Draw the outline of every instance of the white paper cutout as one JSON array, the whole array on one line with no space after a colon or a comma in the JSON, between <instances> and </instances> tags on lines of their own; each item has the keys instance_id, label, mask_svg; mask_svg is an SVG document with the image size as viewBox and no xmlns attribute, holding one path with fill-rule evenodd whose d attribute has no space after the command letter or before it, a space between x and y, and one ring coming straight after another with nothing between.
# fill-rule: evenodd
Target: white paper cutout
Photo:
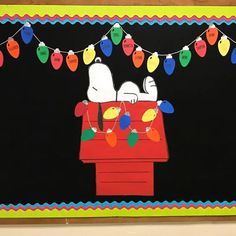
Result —
<instances>
[{"instance_id":1,"label":"white paper cutout","mask_svg":"<svg viewBox=\"0 0 236 236\"><path fill-rule=\"evenodd\" d=\"M128 81L123 83L118 91L115 90L111 71L110 71L109 67L101 62L101 58L95 58L95 63L89 67L89 87L87 91L87 95L89 100L93 102L97 102L101 103L115 101L127 101L132 103L136 103L138 101L157 101L158 92L157 87L153 78L148 75L143 81L143 88L146 93L141 93L138 86L134 82Z\"/></svg>"}]
</instances>

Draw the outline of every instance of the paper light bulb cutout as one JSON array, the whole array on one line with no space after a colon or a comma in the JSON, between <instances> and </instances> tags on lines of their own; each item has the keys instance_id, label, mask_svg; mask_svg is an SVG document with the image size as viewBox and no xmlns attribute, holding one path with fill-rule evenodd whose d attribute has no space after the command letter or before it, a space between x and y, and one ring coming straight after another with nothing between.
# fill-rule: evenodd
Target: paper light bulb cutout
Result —
<instances>
[{"instance_id":1,"label":"paper light bulb cutout","mask_svg":"<svg viewBox=\"0 0 236 236\"><path fill-rule=\"evenodd\" d=\"M129 127L130 123L131 123L131 119L130 114L129 112L125 112L125 114L121 116L120 120L119 121L120 125L120 129L124 130Z\"/></svg>"},{"instance_id":2,"label":"paper light bulb cutout","mask_svg":"<svg viewBox=\"0 0 236 236\"><path fill-rule=\"evenodd\" d=\"M153 109L149 108L151 109L146 110L143 115L142 118L142 122L148 122L152 121L156 118L158 111L158 109Z\"/></svg>"},{"instance_id":3,"label":"paper light bulb cutout","mask_svg":"<svg viewBox=\"0 0 236 236\"><path fill-rule=\"evenodd\" d=\"M118 107L111 107L109 108L104 112L103 117L104 119L109 120L114 119L119 116L120 110L122 110Z\"/></svg>"},{"instance_id":4,"label":"paper light bulb cutout","mask_svg":"<svg viewBox=\"0 0 236 236\"><path fill-rule=\"evenodd\" d=\"M116 45L117 45L121 42L123 35L123 31L120 25L118 24L120 23L116 23L113 27L111 31L111 36L112 42Z\"/></svg>"},{"instance_id":5,"label":"paper light bulb cutout","mask_svg":"<svg viewBox=\"0 0 236 236\"><path fill-rule=\"evenodd\" d=\"M184 46L186 47L182 47L184 48L180 51L179 56L180 63L182 67L187 67L190 62L191 58L191 51L190 51L188 46Z\"/></svg>"},{"instance_id":6,"label":"paper light bulb cutout","mask_svg":"<svg viewBox=\"0 0 236 236\"><path fill-rule=\"evenodd\" d=\"M173 106L169 101L165 100L161 101L163 100L159 100L158 102L157 100L157 103L160 109L163 113L167 113L169 114L174 113L174 108Z\"/></svg>"},{"instance_id":7,"label":"paper light bulb cutout","mask_svg":"<svg viewBox=\"0 0 236 236\"><path fill-rule=\"evenodd\" d=\"M4 56L1 50L0 51L0 67L2 67L4 62Z\"/></svg>"},{"instance_id":8,"label":"paper light bulb cutout","mask_svg":"<svg viewBox=\"0 0 236 236\"><path fill-rule=\"evenodd\" d=\"M29 44L32 40L33 36L33 30L30 24L31 23L26 22L22 28L21 31L21 35L22 39L25 44Z\"/></svg>"},{"instance_id":9,"label":"paper light bulb cutout","mask_svg":"<svg viewBox=\"0 0 236 236\"><path fill-rule=\"evenodd\" d=\"M124 53L128 56L130 56L132 53L134 49L134 41L131 36L132 35L128 34L125 36L125 40L124 38L122 42L122 46Z\"/></svg>"},{"instance_id":10,"label":"paper light bulb cutout","mask_svg":"<svg viewBox=\"0 0 236 236\"><path fill-rule=\"evenodd\" d=\"M89 101L85 100L81 102L78 102L75 107L74 114L76 117L79 117L83 115L87 112L88 108L88 102Z\"/></svg>"},{"instance_id":11,"label":"paper light bulb cutout","mask_svg":"<svg viewBox=\"0 0 236 236\"><path fill-rule=\"evenodd\" d=\"M97 129L95 128L92 128L84 130L81 136L81 141L88 141L94 139L95 135L97 131Z\"/></svg>"},{"instance_id":12,"label":"paper light bulb cutout","mask_svg":"<svg viewBox=\"0 0 236 236\"><path fill-rule=\"evenodd\" d=\"M160 61L158 55L158 54L159 53L155 52L150 56L149 57L147 61L147 68L149 73L151 73L155 71L158 66Z\"/></svg>"},{"instance_id":13,"label":"paper light bulb cutout","mask_svg":"<svg viewBox=\"0 0 236 236\"><path fill-rule=\"evenodd\" d=\"M218 44L218 49L220 53L222 56L226 56L229 51L230 47L230 42L226 35L223 35L219 41Z\"/></svg>"},{"instance_id":14,"label":"paper light bulb cutout","mask_svg":"<svg viewBox=\"0 0 236 236\"><path fill-rule=\"evenodd\" d=\"M20 53L20 48L18 42L14 40L14 39L10 37L9 39L8 37L7 45L7 49L9 53L13 58L17 59L19 57Z\"/></svg>"},{"instance_id":15,"label":"paper light bulb cutout","mask_svg":"<svg viewBox=\"0 0 236 236\"><path fill-rule=\"evenodd\" d=\"M113 47L111 40L110 39L109 40L107 36L103 36L101 41L100 44L100 48L104 55L108 57L110 57L112 53Z\"/></svg>"},{"instance_id":16,"label":"paper light bulb cutout","mask_svg":"<svg viewBox=\"0 0 236 236\"><path fill-rule=\"evenodd\" d=\"M197 54L201 57L205 57L207 50L207 46L205 41L200 37L198 37L195 42L194 44L194 48Z\"/></svg>"},{"instance_id":17,"label":"paper light bulb cutout","mask_svg":"<svg viewBox=\"0 0 236 236\"><path fill-rule=\"evenodd\" d=\"M115 147L117 144L117 136L115 132L110 129L108 129L106 134L105 135L105 139L108 144L112 147Z\"/></svg>"},{"instance_id":18,"label":"paper light bulb cutout","mask_svg":"<svg viewBox=\"0 0 236 236\"><path fill-rule=\"evenodd\" d=\"M40 42L38 47L36 51L38 59L39 59L41 63L46 63L49 57L49 50L47 46L44 46L46 45L42 42Z\"/></svg>"},{"instance_id":19,"label":"paper light bulb cutout","mask_svg":"<svg viewBox=\"0 0 236 236\"><path fill-rule=\"evenodd\" d=\"M90 45L84 50L83 55L83 60L85 65L87 65L91 63L94 59L96 55L96 52L93 44Z\"/></svg>"},{"instance_id":20,"label":"paper light bulb cutout","mask_svg":"<svg viewBox=\"0 0 236 236\"><path fill-rule=\"evenodd\" d=\"M154 128L150 127L147 127L146 130L146 134L147 136L151 141L158 142L160 141L160 135L158 131Z\"/></svg>"},{"instance_id":21,"label":"paper light bulb cutout","mask_svg":"<svg viewBox=\"0 0 236 236\"><path fill-rule=\"evenodd\" d=\"M63 61L63 57L58 48L57 47L51 55L51 59L50 57L51 61L51 63L54 69L57 70L61 67Z\"/></svg>"},{"instance_id":22,"label":"paper light bulb cutout","mask_svg":"<svg viewBox=\"0 0 236 236\"><path fill-rule=\"evenodd\" d=\"M136 68L142 67L140 66L143 64L144 58L144 52L143 52L141 47L137 47L135 51L133 52L132 57L133 63Z\"/></svg>"},{"instance_id":23,"label":"paper light bulb cutout","mask_svg":"<svg viewBox=\"0 0 236 236\"><path fill-rule=\"evenodd\" d=\"M167 75L172 75L175 69L175 66L176 64L174 59L171 55L167 55L165 60L164 61L164 65L163 63L164 69Z\"/></svg>"},{"instance_id":24,"label":"paper light bulb cutout","mask_svg":"<svg viewBox=\"0 0 236 236\"><path fill-rule=\"evenodd\" d=\"M206 33L206 37L208 42L210 45L214 45L216 42L218 38L218 30L213 23L212 25L210 25Z\"/></svg>"},{"instance_id":25,"label":"paper light bulb cutout","mask_svg":"<svg viewBox=\"0 0 236 236\"><path fill-rule=\"evenodd\" d=\"M236 49L235 47L232 51L231 56L231 62L232 64L236 64ZM0 64L0 66L1 66L1 65Z\"/></svg>"},{"instance_id":26,"label":"paper light bulb cutout","mask_svg":"<svg viewBox=\"0 0 236 236\"><path fill-rule=\"evenodd\" d=\"M75 72L77 70L79 61L77 55L76 56L72 50L69 50L68 54L66 58L66 63L69 69L73 72Z\"/></svg>"},{"instance_id":27,"label":"paper light bulb cutout","mask_svg":"<svg viewBox=\"0 0 236 236\"><path fill-rule=\"evenodd\" d=\"M136 130L134 129L129 133L128 138L128 145L131 147L133 147L137 144L138 140L138 134Z\"/></svg>"}]
</instances>

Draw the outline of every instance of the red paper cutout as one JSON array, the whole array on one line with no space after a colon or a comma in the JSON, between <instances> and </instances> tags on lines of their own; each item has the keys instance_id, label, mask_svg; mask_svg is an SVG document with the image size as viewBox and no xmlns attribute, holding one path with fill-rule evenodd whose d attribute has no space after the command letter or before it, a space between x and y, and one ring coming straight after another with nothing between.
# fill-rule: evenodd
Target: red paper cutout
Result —
<instances>
[{"instance_id":1,"label":"red paper cutout","mask_svg":"<svg viewBox=\"0 0 236 236\"><path fill-rule=\"evenodd\" d=\"M96 163L96 187L97 185L96 194L99 195L135 195L150 196L154 194L154 190L153 188L154 184L153 175L153 162L139 162L131 163L133 162L128 163L124 162L114 163L107 163Z\"/></svg>"},{"instance_id":2,"label":"red paper cutout","mask_svg":"<svg viewBox=\"0 0 236 236\"><path fill-rule=\"evenodd\" d=\"M194 48L197 54L201 57L205 57L207 49L207 47L206 42L200 38L194 43Z\"/></svg>"},{"instance_id":3,"label":"red paper cutout","mask_svg":"<svg viewBox=\"0 0 236 236\"><path fill-rule=\"evenodd\" d=\"M93 140L86 142L81 142L80 153L80 159L84 163L95 163L96 167L96 191L97 195L145 195L150 196L154 194L153 185L153 162L164 162L168 161L168 150L165 133L162 113L159 109L158 115L153 122L152 127L158 130L161 138L159 142L153 142L148 138L146 134L139 134L139 140L135 147L131 148L128 145L127 138L130 131L129 129L121 130L118 124L113 131L116 133L117 139L117 144L113 147L109 146L106 141L103 133L97 133ZM125 104L127 111L129 111L132 118L131 126L139 131L145 131L147 124L141 121L142 114L148 109L156 106L156 102L140 102L133 104L126 102ZM91 125L97 128L97 116L98 108L97 103L88 102L88 109ZM110 102L101 104L103 111L113 106L117 107L121 104L118 102ZM86 114L83 118L82 130L90 128L90 127ZM111 128L111 122L104 120L104 130ZM106 182L106 176L109 176L110 182ZM108 173L103 173L99 170L106 170ZM147 172L145 176L141 171ZM124 173L127 167L127 173Z\"/></svg>"},{"instance_id":4,"label":"red paper cutout","mask_svg":"<svg viewBox=\"0 0 236 236\"><path fill-rule=\"evenodd\" d=\"M1 50L0 51L0 67L2 67L4 62L4 56Z\"/></svg>"},{"instance_id":5,"label":"red paper cutout","mask_svg":"<svg viewBox=\"0 0 236 236\"><path fill-rule=\"evenodd\" d=\"M63 61L63 57L59 50L57 48L51 55L51 63L54 69L57 70L61 67Z\"/></svg>"},{"instance_id":6,"label":"red paper cutout","mask_svg":"<svg viewBox=\"0 0 236 236\"><path fill-rule=\"evenodd\" d=\"M130 35L128 35L124 38L126 39L123 39L122 43L122 47L124 52L127 56L130 56L132 53L134 49L134 41Z\"/></svg>"},{"instance_id":7,"label":"red paper cutout","mask_svg":"<svg viewBox=\"0 0 236 236\"><path fill-rule=\"evenodd\" d=\"M88 108L88 103L85 99L84 101L80 102L77 103L75 107L74 113L76 117L79 117L86 113L86 112Z\"/></svg>"}]
</instances>

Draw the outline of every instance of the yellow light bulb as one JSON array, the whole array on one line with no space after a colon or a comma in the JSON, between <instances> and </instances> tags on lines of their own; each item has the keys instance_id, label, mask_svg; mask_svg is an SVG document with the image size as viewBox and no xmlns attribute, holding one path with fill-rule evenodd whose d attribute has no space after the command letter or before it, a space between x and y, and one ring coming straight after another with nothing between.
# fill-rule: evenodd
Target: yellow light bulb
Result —
<instances>
[{"instance_id":1,"label":"yellow light bulb","mask_svg":"<svg viewBox=\"0 0 236 236\"><path fill-rule=\"evenodd\" d=\"M92 45L90 45L84 50L83 55L83 60L86 65L90 64L94 59L96 55L96 51L95 50L94 45L90 44Z\"/></svg>"},{"instance_id":2,"label":"yellow light bulb","mask_svg":"<svg viewBox=\"0 0 236 236\"><path fill-rule=\"evenodd\" d=\"M122 110L118 107L111 107L109 108L104 112L103 117L104 119L109 120L114 119L119 116L120 110Z\"/></svg>"},{"instance_id":3,"label":"yellow light bulb","mask_svg":"<svg viewBox=\"0 0 236 236\"><path fill-rule=\"evenodd\" d=\"M147 61L147 68L149 73L151 73L155 71L159 64L160 60L158 56L158 54L159 53L155 52L150 56L149 57Z\"/></svg>"},{"instance_id":4,"label":"yellow light bulb","mask_svg":"<svg viewBox=\"0 0 236 236\"><path fill-rule=\"evenodd\" d=\"M158 111L157 109L149 109L145 111L142 117L142 121L145 122L149 122L155 119L157 115Z\"/></svg>"},{"instance_id":5,"label":"yellow light bulb","mask_svg":"<svg viewBox=\"0 0 236 236\"><path fill-rule=\"evenodd\" d=\"M218 44L218 49L220 53L222 56L226 56L230 48L230 42L228 38L226 37L228 36L223 35L219 41Z\"/></svg>"}]
</instances>

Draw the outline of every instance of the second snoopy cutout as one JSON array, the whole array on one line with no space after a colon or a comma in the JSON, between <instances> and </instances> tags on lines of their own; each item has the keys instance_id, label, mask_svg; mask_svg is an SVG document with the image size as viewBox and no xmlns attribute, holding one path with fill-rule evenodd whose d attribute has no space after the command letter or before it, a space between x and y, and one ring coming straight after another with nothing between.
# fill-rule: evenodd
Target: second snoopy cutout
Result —
<instances>
[{"instance_id":1,"label":"second snoopy cutout","mask_svg":"<svg viewBox=\"0 0 236 236\"><path fill-rule=\"evenodd\" d=\"M89 87L87 91L87 96L90 101L95 102L101 103L115 101L127 101L133 104L139 101L157 101L158 93L157 87L153 78L149 76L143 79L143 88L146 93L141 93L138 86L134 82L128 81L123 83L118 91L115 90L111 71L110 71L109 67L101 62L101 58L95 58L95 63L89 67Z\"/></svg>"}]
</instances>

